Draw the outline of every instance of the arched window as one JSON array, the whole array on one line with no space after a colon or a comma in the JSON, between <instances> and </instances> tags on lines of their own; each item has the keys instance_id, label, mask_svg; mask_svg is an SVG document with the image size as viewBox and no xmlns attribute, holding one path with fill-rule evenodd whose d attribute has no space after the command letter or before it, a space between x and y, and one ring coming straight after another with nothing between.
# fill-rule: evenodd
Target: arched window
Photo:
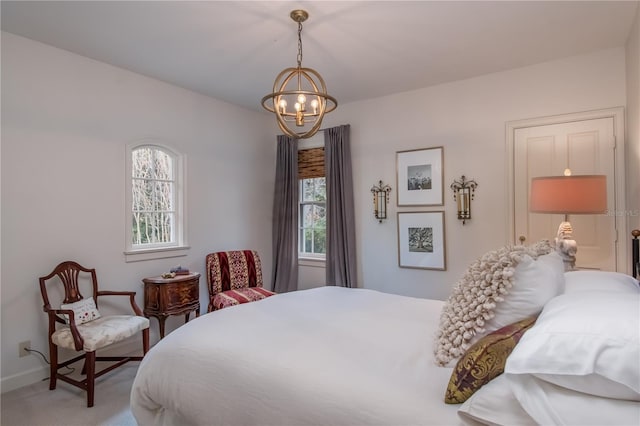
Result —
<instances>
[{"instance_id":1,"label":"arched window","mask_svg":"<svg viewBox=\"0 0 640 426\"><path fill-rule=\"evenodd\" d=\"M127 192L127 248L125 253L128 260L138 260L185 255L186 253L172 251L185 249L183 203L184 194L183 169L183 160L182 156L163 146L152 144L141 144L132 146L128 149L127 174L128 185Z\"/></svg>"}]
</instances>

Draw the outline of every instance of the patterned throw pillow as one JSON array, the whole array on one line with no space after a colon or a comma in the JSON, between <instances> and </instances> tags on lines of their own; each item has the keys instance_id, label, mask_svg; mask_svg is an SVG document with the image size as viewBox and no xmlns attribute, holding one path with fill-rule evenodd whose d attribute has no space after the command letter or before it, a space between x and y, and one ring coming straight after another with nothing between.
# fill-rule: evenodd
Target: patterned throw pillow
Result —
<instances>
[{"instance_id":1,"label":"patterned throw pillow","mask_svg":"<svg viewBox=\"0 0 640 426\"><path fill-rule=\"evenodd\" d=\"M67 304L62 304L61 309L69 310L73 310L76 325L80 325L98 318L101 316L95 304L93 297L89 297L73 303ZM65 321L69 323L68 315L63 315Z\"/></svg>"},{"instance_id":2,"label":"patterned throw pillow","mask_svg":"<svg viewBox=\"0 0 640 426\"><path fill-rule=\"evenodd\" d=\"M503 373L507 358L525 332L534 325L537 316L533 316L504 327L485 336L470 347L458 362L453 371L445 395L445 403L452 404L463 403L480 388L494 378Z\"/></svg>"}]
</instances>

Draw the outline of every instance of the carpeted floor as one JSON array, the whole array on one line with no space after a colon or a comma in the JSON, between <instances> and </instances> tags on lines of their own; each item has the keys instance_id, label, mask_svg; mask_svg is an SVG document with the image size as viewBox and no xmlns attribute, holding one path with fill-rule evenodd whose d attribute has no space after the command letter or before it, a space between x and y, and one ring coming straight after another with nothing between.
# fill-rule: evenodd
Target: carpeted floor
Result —
<instances>
[{"instance_id":1,"label":"carpeted floor","mask_svg":"<svg viewBox=\"0 0 640 426\"><path fill-rule=\"evenodd\" d=\"M131 388L139 363L131 362L106 374L96 381L94 407L87 409L85 392L64 382L58 381L56 390L49 390L48 380L8 392L1 395L1 412L0 425L6 426L136 426L137 424L129 408L129 398Z\"/></svg>"}]
</instances>

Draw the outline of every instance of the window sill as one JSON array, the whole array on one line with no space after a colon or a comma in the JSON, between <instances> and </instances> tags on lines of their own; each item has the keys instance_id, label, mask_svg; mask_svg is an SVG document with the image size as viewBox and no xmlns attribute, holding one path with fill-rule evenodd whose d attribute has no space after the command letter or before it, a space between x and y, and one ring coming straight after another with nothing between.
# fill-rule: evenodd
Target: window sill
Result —
<instances>
[{"instance_id":1,"label":"window sill","mask_svg":"<svg viewBox=\"0 0 640 426\"><path fill-rule=\"evenodd\" d=\"M299 266L307 267L311 267L324 268L326 265L326 260L323 258L316 258L300 257L299 256L298 261Z\"/></svg>"},{"instance_id":2,"label":"window sill","mask_svg":"<svg viewBox=\"0 0 640 426\"><path fill-rule=\"evenodd\" d=\"M160 248L126 251L124 252L125 258L125 263L158 259L167 258L186 256L191 246L181 246L179 247L174 247Z\"/></svg>"}]
</instances>

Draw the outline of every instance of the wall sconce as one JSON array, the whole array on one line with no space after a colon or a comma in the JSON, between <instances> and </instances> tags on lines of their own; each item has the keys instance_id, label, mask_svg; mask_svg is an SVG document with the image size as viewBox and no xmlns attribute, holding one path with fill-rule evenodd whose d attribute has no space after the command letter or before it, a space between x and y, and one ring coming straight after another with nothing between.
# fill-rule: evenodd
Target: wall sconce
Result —
<instances>
[{"instance_id":1,"label":"wall sconce","mask_svg":"<svg viewBox=\"0 0 640 426\"><path fill-rule=\"evenodd\" d=\"M475 190L478 185L474 180L466 180L466 176L462 175L460 180L455 180L450 186L454 193L454 201L457 201L458 220L462 220L463 226L467 219L471 219L471 200L473 200Z\"/></svg>"},{"instance_id":2,"label":"wall sconce","mask_svg":"<svg viewBox=\"0 0 640 426\"><path fill-rule=\"evenodd\" d=\"M378 186L373 186L371 189L373 196L374 213L376 220L377 218L381 224L383 219L387 219L387 205L389 201L389 194L391 191L391 187L388 185L384 185L381 179Z\"/></svg>"}]
</instances>

